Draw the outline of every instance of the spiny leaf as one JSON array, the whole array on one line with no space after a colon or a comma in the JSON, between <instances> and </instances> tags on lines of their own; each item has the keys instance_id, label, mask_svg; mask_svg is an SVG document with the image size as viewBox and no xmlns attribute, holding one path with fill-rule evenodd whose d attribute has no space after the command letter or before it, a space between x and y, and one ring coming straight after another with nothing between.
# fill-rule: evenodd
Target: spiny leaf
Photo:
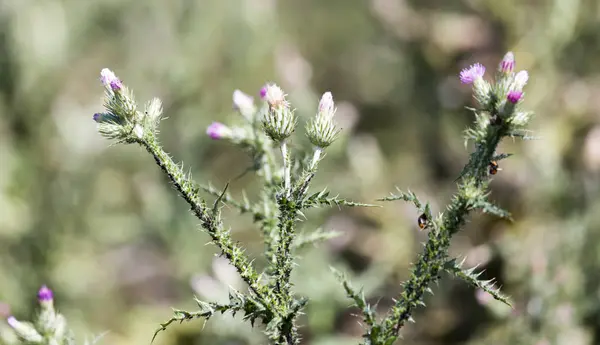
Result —
<instances>
[{"instance_id":1,"label":"spiny leaf","mask_svg":"<svg viewBox=\"0 0 600 345\"><path fill-rule=\"evenodd\" d=\"M315 193L307 198L302 202L302 207L307 208L323 206L332 206L363 207L381 207L377 205L375 205L355 202L339 198L339 196L330 197L328 191L325 189L321 191L316 193Z\"/></svg>"},{"instance_id":2,"label":"spiny leaf","mask_svg":"<svg viewBox=\"0 0 600 345\"><path fill-rule=\"evenodd\" d=\"M343 273L332 267L329 268L344 288L348 297L354 301L356 307L362 310L363 319L365 323L372 327L375 325L375 317L373 309L366 301L363 291L357 292L355 291Z\"/></svg>"},{"instance_id":3,"label":"spiny leaf","mask_svg":"<svg viewBox=\"0 0 600 345\"><path fill-rule=\"evenodd\" d=\"M320 228L315 231L308 234L299 234L292 245L296 249L300 249L309 245L316 244L316 243L325 241L339 236L343 233L335 231L324 231Z\"/></svg>"},{"instance_id":4,"label":"spiny leaf","mask_svg":"<svg viewBox=\"0 0 600 345\"><path fill-rule=\"evenodd\" d=\"M379 201L390 201L403 200L407 202L412 202L420 211L422 208L422 204L421 202L416 195L416 194L409 190L406 192L401 191L397 186L396 188L396 189L399 193L397 194L390 193L390 196L378 199L376 200Z\"/></svg>"},{"instance_id":5,"label":"spiny leaf","mask_svg":"<svg viewBox=\"0 0 600 345\"><path fill-rule=\"evenodd\" d=\"M464 270L462 266L465 260L464 258L460 263L455 259L447 261L444 265L444 269L455 276L464 280L469 284L477 288L481 289L489 294L495 299L511 307L508 297L503 295L495 285L495 279L487 280L478 280L479 277L484 271L476 272L476 267Z\"/></svg>"},{"instance_id":6,"label":"spiny leaf","mask_svg":"<svg viewBox=\"0 0 600 345\"><path fill-rule=\"evenodd\" d=\"M481 201L475 204L475 208L480 208L484 213L496 215L498 217L512 221L513 221L512 216L509 212L489 202L485 201Z\"/></svg>"}]
</instances>

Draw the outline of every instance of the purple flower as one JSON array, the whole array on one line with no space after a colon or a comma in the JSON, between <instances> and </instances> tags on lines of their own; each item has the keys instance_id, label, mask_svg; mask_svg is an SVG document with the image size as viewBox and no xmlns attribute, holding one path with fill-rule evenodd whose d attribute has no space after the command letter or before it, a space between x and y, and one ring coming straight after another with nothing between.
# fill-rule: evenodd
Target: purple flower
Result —
<instances>
[{"instance_id":1,"label":"purple flower","mask_svg":"<svg viewBox=\"0 0 600 345\"><path fill-rule=\"evenodd\" d=\"M486 70L484 66L478 63L476 63L468 68L464 69L460 72L460 81L465 84L471 84L477 79L482 78L485 73L485 69Z\"/></svg>"},{"instance_id":2,"label":"purple flower","mask_svg":"<svg viewBox=\"0 0 600 345\"><path fill-rule=\"evenodd\" d=\"M514 91L510 91L507 96L507 100L513 104L516 104L521 98L524 92L520 91L512 90Z\"/></svg>"},{"instance_id":3,"label":"purple flower","mask_svg":"<svg viewBox=\"0 0 600 345\"><path fill-rule=\"evenodd\" d=\"M217 140L229 137L231 136L232 132L230 128L223 124L218 122L214 122L209 126L208 127L206 132L208 136L214 140Z\"/></svg>"},{"instance_id":4,"label":"purple flower","mask_svg":"<svg viewBox=\"0 0 600 345\"><path fill-rule=\"evenodd\" d=\"M53 292L45 285L44 285L39 289L38 294L38 300L41 302L53 301Z\"/></svg>"},{"instance_id":5,"label":"purple flower","mask_svg":"<svg viewBox=\"0 0 600 345\"><path fill-rule=\"evenodd\" d=\"M95 113L93 116L93 120L97 122L98 122L100 118L103 115L100 113Z\"/></svg>"},{"instance_id":6,"label":"purple flower","mask_svg":"<svg viewBox=\"0 0 600 345\"><path fill-rule=\"evenodd\" d=\"M285 98L287 96L284 92L280 87L275 84L266 84L261 91L261 98L267 102L271 107L286 107L289 105ZM264 92L264 97L263 95Z\"/></svg>"},{"instance_id":7,"label":"purple flower","mask_svg":"<svg viewBox=\"0 0 600 345\"><path fill-rule=\"evenodd\" d=\"M263 86L260 90L260 97L264 100L266 98L268 87L268 85Z\"/></svg>"},{"instance_id":8,"label":"purple flower","mask_svg":"<svg viewBox=\"0 0 600 345\"><path fill-rule=\"evenodd\" d=\"M101 70L101 74L100 79L103 85L108 88L112 89L114 91L120 90L123 86L122 83L110 69L106 68L105 68Z\"/></svg>"},{"instance_id":9,"label":"purple flower","mask_svg":"<svg viewBox=\"0 0 600 345\"><path fill-rule=\"evenodd\" d=\"M511 51L505 54L505 55L499 66L499 71L507 74L513 72L515 64L514 55Z\"/></svg>"}]
</instances>

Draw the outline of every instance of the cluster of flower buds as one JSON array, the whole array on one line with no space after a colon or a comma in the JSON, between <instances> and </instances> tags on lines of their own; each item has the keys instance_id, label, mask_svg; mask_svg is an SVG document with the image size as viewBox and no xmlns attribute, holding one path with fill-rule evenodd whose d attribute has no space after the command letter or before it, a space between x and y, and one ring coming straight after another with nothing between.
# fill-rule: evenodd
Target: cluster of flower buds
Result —
<instances>
[{"instance_id":1,"label":"cluster of flower buds","mask_svg":"<svg viewBox=\"0 0 600 345\"><path fill-rule=\"evenodd\" d=\"M7 321L8 325L12 328L18 338L28 343L39 344L64 344L66 339L70 337L64 316L55 311L53 303L53 292L44 285L38 292L38 302L40 303L41 311L38 315L36 322L32 323L18 320L13 316L8 316Z\"/></svg>"},{"instance_id":2,"label":"cluster of flower buds","mask_svg":"<svg viewBox=\"0 0 600 345\"><path fill-rule=\"evenodd\" d=\"M508 117L512 115L515 109L515 105L522 100L524 94L523 89L527 83L529 77L528 72L524 70L517 73L514 72L515 66L515 60L513 52L508 52L504 57L498 66L498 70L496 82L493 87L483 78L486 70L483 65L477 63L461 71L459 76L462 83L467 84L473 84L473 89L474 97L480 106L485 109L489 109L498 105L498 109L501 109L501 116Z\"/></svg>"},{"instance_id":3,"label":"cluster of flower buds","mask_svg":"<svg viewBox=\"0 0 600 345\"><path fill-rule=\"evenodd\" d=\"M265 134L274 141L279 143L285 141L292 134L296 127L296 118L283 90L275 84L266 84L259 93L266 106L264 116L261 120ZM319 149L323 149L331 145L337 138L340 132L333 119L336 109L331 92L327 92L322 95L317 114L306 124L306 134L310 142ZM236 89L233 94L233 107L252 125L256 119L257 110L252 97ZM235 142L244 137L244 129L235 127L231 127L219 122L213 122L206 130L207 135L213 140L228 139Z\"/></svg>"},{"instance_id":4,"label":"cluster of flower buds","mask_svg":"<svg viewBox=\"0 0 600 345\"><path fill-rule=\"evenodd\" d=\"M162 114L162 103L156 98L147 103L144 112L137 111L137 106L132 93L110 69L104 67L100 74L100 80L105 89L105 95L104 102L105 112L97 113L93 116L94 121L97 122L99 132L104 136L110 139L115 139L127 142L134 138L141 139L146 135L154 132Z\"/></svg>"}]
</instances>

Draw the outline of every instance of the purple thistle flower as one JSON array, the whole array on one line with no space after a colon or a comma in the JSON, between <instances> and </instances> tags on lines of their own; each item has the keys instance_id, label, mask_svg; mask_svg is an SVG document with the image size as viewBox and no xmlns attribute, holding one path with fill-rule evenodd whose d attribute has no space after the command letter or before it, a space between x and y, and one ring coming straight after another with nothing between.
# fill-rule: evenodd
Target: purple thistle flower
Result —
<instances>
[{"instance_id":1,"label":"purple thistle flower","mask_svg":"<svg viewBox=\"0 0 600 345\"><path fill-rule=\"evenodd\" d=\"M38 294L38 300L41 302L45 302L53 300L53 293L51 289L50 289L45 285L44 285L39 289Z\"/></svg>"},{"instance_id":2,"label":"purple thistle flower","mask_svg":"<svg viewBox=\"0 0 600 345\"><path fill-rule=\"evenodd\" d=\"M507 96L507 100L513 104L516 104L521 98L524 92L520 91L512 90L514 91L510 91Z\"/></svg>"},{"instance_id":3,"label":"purple thistle flower","mask_svg":"<svg viewBox=\"0 0 600 345\"><path fill-rule=\"evenodd\" d=\"M485 73L486 70L484 66L478 63L476 63L468 68L464 69L460 72L460 81L465 84L472 84L476 79L481 78L482 78Z\"/></svg>"},{"instance_id":4,"label":"purple thistle flower","mask_svg":"<svg viewBox=\"0 0 600 345\"><path fill-rule=\"evenodd\" d=\"M515 64L514 55L511 51L505 54L505 55L499 66L499 71L507 74L513 72Z\"/></svg>"},{"instance_id":5,"label":"purple thistle flower","mask_svg":"<svg viewBox=\"0 0 600 345\"><path fill-rule=\"evenodd\" d=\"M208 127L206 133L211 139L216 140L222 139L231 136L231 129L225 125L219 122L214 122L209 126Z\"/></svg>"},{"instance_id":6,"label":"purple thistle flower","mask_svg":"<svg viewBox=\"0 0 600 345\"><path fill-rule=\"evenodd\" d=\"M260 90L260 97L264 100L266 98L268 89L268 85L263 86Z\"/></svg>"},{"instance_id":7,"label":"purple thistle flower","mask_svg":"<svg viewBox=\"0 0 600 345\"><path fill-rule=\"evenodd\" d=\"M100 79L102 83L105 87L109 87L114 91L120 90L123 86L122 83L110 69L106 68L105 68L101 70L101 74Z\"/></svg>"}]
</instances>

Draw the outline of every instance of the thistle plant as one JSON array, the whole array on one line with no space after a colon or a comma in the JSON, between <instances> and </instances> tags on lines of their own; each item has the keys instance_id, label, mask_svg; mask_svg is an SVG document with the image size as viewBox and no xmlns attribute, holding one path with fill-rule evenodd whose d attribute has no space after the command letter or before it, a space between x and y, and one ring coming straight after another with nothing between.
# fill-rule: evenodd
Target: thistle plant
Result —
<instances>
[{"instance_id":1,"label":"thistle plant","mask_svg":"<svg viewBox=\"0 0 600 345\"><path fill-rule=\"evenodd\" d=\"M46 286L42 286L39 290L37 296L40 307L40 310L33 322L21 321L13 316L9 316L6 321L10 328L12 334L1 334L0 341L3 340L8 344L16 344L20 343L50 345L69 345L76 344L73 334L68 328L66 320L64 316L55 310L53 292ZM101 337L97 337L92 340L85 340L84 344L89 345L95 344Z\"/></svg>"},{"instance_id":2,"label":"thistle plant","mask_svg":"<svg viewBox=\"0 0 600 345\"><path fill-rule=\"evenodd\" d=\"M504 57L497 70L495 83L490 83L484 79L486 68L480 64L475 64L460 72L461 83L472 85L476 108L469 108L475 116L474 126L465 131L465 146L472 141L474 149L457 180L457 189L445 211L434 216L428 203L423 203L412 191L404 192L400 191L380 200L385 201L401 200L413 203L421 215L417 220L420 228L428 231L428 238L421 253L412 268L409 279L401 285L403 289L384 318L378 321L373 307L368 304L363 295L354 290L344 277L339 275L347 294L354 302L355 306L361 309L363 321L365 325L364 344L375 345L391 344L398 338L401 328L409 321L413 322L412 314L418 306L424 306L424 297L426 292L433 293L431 286L439 280L441 272L445 271L488 293L495 299L510 306L508 298L502 294L496 286L494 280L479 280L480 273L474 268L463 269L464 259L452 258L448 253L452 238L463 226L471 212L480 211L511 220L510 213L488 201L490 182L499 169L498 161L507 158L510 154L497 152L497 147L503 138L513 138L532 139L525 127L534 113L519 109L524 95L523 89L529 79L527 71L514 72L515 61L513 53L509 52Z\"/></svg>"},{"instance_id":3,"label":"thistle plant","mask_svg":"<svg viewBox=\"0 0 600 345\"><path fill-rule=\"evenodd\" d=\"M101 135L118 143L139 145L148 152L189 206L193 215L199 219L201 228L210 236L211 241L236 270L247 286L246 291L231 290L227 304L195 299L198 309L194 311L175 310L173 317L161 325L154 336L173 323L201 318L209 319L217 313L239 314L253 325L262 324L264 332L272 344L298 344L300 340L297 320L307 301L294 290L291 279L298 250L305 245L330 238L336 234L320 231L301 235L298 230L306 209L328 206L372 206L330 195L326 190L309 193L311 184L326 150L338 137L340 130L335 122L336 107L331 92L322 94L316 113L305 126L306 137L312 145L311 152L297 152L289 146L298 126L298 119L283 90L275 84L267 84L259 91L260 99L257 105L252 97L238 90L233 93L234 108L241 114L237 126L214 122L206 130L211 139L227 141L243 149L251 159L250 171L255 172L262 184L259 197L252 201L244 195L240 198L230 194L226 185L222 188L195 182L189 174L165 152L159 142L158 133L163 111L160 100L154 98L141 109L134 99L133 94L111 70L103 69L100 78L105 90L105 112L93 115ZM527 72L514 73L514 57L510 52L501 62L494 85L484 80L485 68L478 64L462 71L459 76L463 83L472 85L477 108L470 109L475 115L475 126L465 132L465 140L474 142L474 151L458 179L458 190L445 212L434 217L429 205L421 202L413 192L395 194L381 200L405 200L413 203L420 211L419 226L429 232L428 240L399 296L387 316L378 321L373 307L337 272L348 295L361 310L365 327L364 344L391 344L398 338L400 330L418 305L422 305L424 293L438 280L441 271L445 270L488 292L497 299L508 304L507 298L500 294L491 281L479 281L477 273L472 269L463 270L461 261L448 256L451 237L458 232L471 211L480 210L510 219L509 214L487 200L489 184L492 176L499 170L497 162L509 156L495 151L502 138L509 137L530 138L525 128L532 114L520 110L524 87L527 82ZM264 257L252 258L232 237L221 216L222 205L227 205L250 217L261 233L264 244ZM211 196L216 199L210 204L206 196Z\"/></svg>"}]
</instances>

